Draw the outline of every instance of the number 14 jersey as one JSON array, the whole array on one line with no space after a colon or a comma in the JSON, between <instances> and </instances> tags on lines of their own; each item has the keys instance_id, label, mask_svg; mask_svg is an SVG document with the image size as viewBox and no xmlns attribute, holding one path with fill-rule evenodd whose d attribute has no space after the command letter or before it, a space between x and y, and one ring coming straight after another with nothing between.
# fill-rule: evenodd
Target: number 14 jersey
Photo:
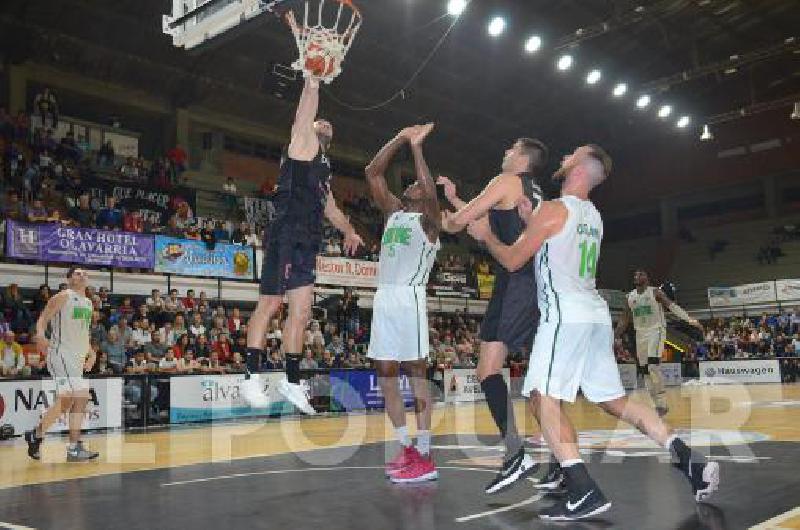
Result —
<instances>
[{"instance_id":1,"label":"number 14 jersey","mask_svg":"<svg viewBox=\"0 0 800 530\"><path fill-rule=\"evenodd\" d=\"M566 221L561 231L544 242L535 259L541 323L589 323L612 324L607 304L596 289L596 273L603 232L603 222L600 214L592 202L572 196L564 196L557 200L564 205L568 213Z\"/></svg>"}]
</instances>

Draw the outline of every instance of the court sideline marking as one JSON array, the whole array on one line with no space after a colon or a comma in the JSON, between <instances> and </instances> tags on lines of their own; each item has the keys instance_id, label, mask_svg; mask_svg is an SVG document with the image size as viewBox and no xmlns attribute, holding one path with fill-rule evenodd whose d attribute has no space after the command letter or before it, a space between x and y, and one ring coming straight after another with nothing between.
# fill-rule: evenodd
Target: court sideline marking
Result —
<instances>
[{"instance_id":1,"label":"court sideline marking","mask_svg":"<svg viewBox=\"0 0 800 530\"><path fill-rule=\"evenodd\" d=\"M15 530L36 530L30 527L12 524L10 523L0 522L0 529Z\"/></svg>"},{"instance_id":2,"label":"court sideline marking","mask_svg":"<svg viewBox=\"0 0 800 530\"><path fill-rule=\"evenodd\" d=\"M219 480L226 480L254 476L259 476L283 474L299 472L302 473L306 472L350 470L364 470L383 469L383 466L344 466L342 467L316 467L296 469L280 470L270 470L266 471L242 473L201 478L161 484L161 487L171 487L175 486L207 482ZM544 497L544 493L539 493L526 500L513 504L484 512L456 518L455 521L461 523L470 521L484 517L513 510L536 502L540 500ZM440 466L438 469L485 472L494 473L495 471L490 469L466 467L446 466Z\"/></svg>"}]
</instances>

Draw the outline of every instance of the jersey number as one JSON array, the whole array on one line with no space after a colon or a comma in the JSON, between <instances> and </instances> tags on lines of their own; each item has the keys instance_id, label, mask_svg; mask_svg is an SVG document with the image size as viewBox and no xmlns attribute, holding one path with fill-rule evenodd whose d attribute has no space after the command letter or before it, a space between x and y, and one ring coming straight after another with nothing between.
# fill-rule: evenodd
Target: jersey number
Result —
<instances>
[{"instance_id":1,"label":"jersey number","mask_svg":"<svg viewBox=\"0 0 800 530\"><path fill-rule=\"evenodd\" d=\"M597 242L593 241L590 245L588 240L585 240L579 244L581 252L581 258L579 274L581 278L594 278L596 275L597 253Z\"/></svg>"}]
</instances>

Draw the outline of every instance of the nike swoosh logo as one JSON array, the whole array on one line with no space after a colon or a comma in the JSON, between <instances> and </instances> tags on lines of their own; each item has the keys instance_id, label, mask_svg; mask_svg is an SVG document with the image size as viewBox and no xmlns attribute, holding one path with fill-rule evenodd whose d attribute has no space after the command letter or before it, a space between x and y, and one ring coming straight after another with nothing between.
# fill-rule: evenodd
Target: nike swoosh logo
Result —
<instances>
[{"instance_id":1,"label":"nike swoosh logo","mask_svg":"<svg viewBox=\"0 0 800 530\"><path fill-rule=\"evenodd\" d=\"M502 477L507 477L514 470L519 467L519 463L515 463L515 464L505 469L502 469L500 473Z\"/></svg>"},{"instance_id":2,"label":"nike swoosh logo","mask_svg":"<svg viewBox=\"0 0 800 530\"><path fill-rule=\"evenodd\" d=\"M574 511L583 504L588 497L593 493L593 490L590 490L589 492L576 503L572 503L568 501L566 504L568 510L570 511Z\"/></svg>"}]
</instances>

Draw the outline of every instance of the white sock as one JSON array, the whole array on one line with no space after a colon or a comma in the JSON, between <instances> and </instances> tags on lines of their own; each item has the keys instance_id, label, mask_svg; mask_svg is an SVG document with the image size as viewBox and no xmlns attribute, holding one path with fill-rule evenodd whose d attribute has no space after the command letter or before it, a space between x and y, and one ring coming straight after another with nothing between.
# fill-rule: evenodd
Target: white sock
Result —
<instances>
[{"instance_id":1,"label":"white sock","mask_svg":"<svg viewBox=\"0 0 800 530\"><path fill-rule=\"evenodd\" d=\"M575 459L567 460L564 461L560 464L562 468L567 468L578 464L582 464L583 462L580 458L579 459Z\"/></svg>"},{"instance_id":2,"label":"white sock","mask_svg":"<svg viewBox=\"0 0 800 530\"><path fill-rule=\"evenodd\" d=\"M403 447L407 447L411 446L411 442L408 431L408 427L405 425L401 427L397 427L394 429L396 437Z\"/></svg>"},{"instance_id":3,"label":"white sock","mask_svg":"<svg viewBox=\"0 0 800 530\"><path fill-rule=\"evenodd\" d=\"M423 455L427 455L430 453L431 443L431 432L426 430L427 431L417 431L417 443L416 447L419 453Z\"/></svg>"},{"instance_id":4,"label":"white sock","mask_svg":"<svg viewBox=\"0 0 800 530\"><path fill-rule=\"evenodd\" d=\"M74 451L77 450L77 443L70 443L68 444L68 448L70 451Z\"/></svg>"},{"instance_id":5,"label":"white sock","mask_svg":"<svg viewBox=\"0 0 800 530\"><path fill-rule=\"evenodd\" d=\"M673 442L674 442L674 440L678 438L678 436L674 434L669 437L665 443L665 449L670 450Z\"/></svg>"}]
</instances>

